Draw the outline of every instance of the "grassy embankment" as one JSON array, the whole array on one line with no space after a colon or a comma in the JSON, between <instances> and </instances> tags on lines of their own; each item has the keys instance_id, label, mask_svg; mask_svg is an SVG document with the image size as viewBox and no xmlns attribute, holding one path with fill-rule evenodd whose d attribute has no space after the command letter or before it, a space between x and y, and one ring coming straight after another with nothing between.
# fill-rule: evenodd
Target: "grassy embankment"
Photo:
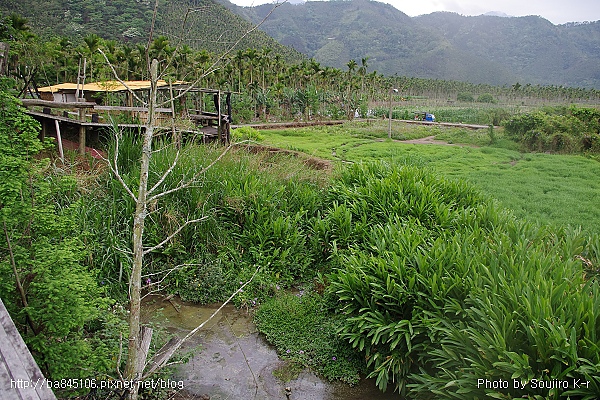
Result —
<instances>
[{"instance_id":1,"label":"grassy embankment","mask_svg":"<svg viewBox=\"0 0 600 400\"><path fill-rule=\"evenodd\" d=\"M518 397L553 398L560 390L534 387L533 382L584 378L591 386L567 393L575 398L594 398L600 391L597 354L599 331L596 323L598 246L594 200L599 190L593 178L600 170L596 161L581 156L523 153L499 132L473 132L460 129L410 129L400 135L422 136L436 135L455 143L471 143L463 146L418 145L386 140L385 123L370 125L351 124L341 127L262 132L269 144L355 164L333 180L316 222L324 248L328 250L326 284L320 310L337 318L337 332L365 356L368 371L382 390L389 386L414 398L447 398ZM278 295L266 301L257 312L257 325L277 347L281 354L297 363L313 366L327 377L323 367L305 359L304 326L312 326L313 301L293 301L293 295ZM516 379L524 389L497 390L476 386L479 376L498 381ZM502 202L523 218L517 218L465 183L465 179ZM592 236L561 228L566 225L581 226ZM355 372L349 365L342 369L342 376L349 380ZM374 160L386 160L398 167L367 163ZM325 367L338 362L335 355Z\"/></svg>"},{"instance_id":2,"label":"grassy embankment","mask_svg":"<svg viewBox=\"0 0 600 400\"><path fill-rule=\"evenodd\" d=\"M387 140L387 121L349 123L342 126L261 131L265 138L265 144L299 151L318 157L345 162L384 160L430 168L437 174L447 177L465 179L500 201L502 205L514 211L517 216L531 218L544 224L580 226L585 230L596 231L600 223L600 211L595 200L600 192L600 182L593 178L600 175L600 163L580 155L571 155L519 152L519 145L503 137L501 128L495 130L495 144L490 144L489 130L472 130L461 128L449 128L418 126L395 122L392 131L393 141ZM398 141L433 136L437 139L449 142L454 146L408 144Z\"/></svg>"},{"instance_id":3,"label":"grassy embankment","mask_svg":"<svg viewBox=\"0 0 600 400\"><path fill-rule=\"evenodd\" d=\"M440 353L443 346L453 346L462 359L477 345L479 326L503 325L507 315L513 316L502 337L516 339L490 356L500 364L471 369L469 377L494 369L495 378L517 374L521 380L539 376L549 369L552 378L596 374L587 365L573 364L578 356L597 364L590 347L600 335L591 318L599 305L579 306L592 299L586 291L597 290L595 281L583 282L595 273L579 257L597 263L599 248L597 238L566 230L540 228L517 220L488 198L461 181L444 179L472 175L491 188L504 185L514 188L518 177L534 177L545 171L543 183L556 173L559 185L569 183L565 170L580 177L595 175L594 161L579 157L521 153L498 132L494 147L408 145L387 139L387 124L264 132L267 142L323 157L348 161L391 160L407 166L399 168L379 163L331 174L312 169L285 154L232 152L204 177L200 184L151 206L155 212L146 230L149 245L171 233L181 219L209 216L207 221L184 230L166 247L149 255L149 272L160 273L181 264L188 266L168 276L164 289L196 302L220 301L258 268L260 272L237 300L238 306L260 307L257 317L258 328L272 338L282 356L301 366L310 366L329 378L355 382L364 365L359 362L369 355L369 368L383 386L402 381L400 388L426 394L446 384L449 377L429 365L429 360L449 353ZM126 280L117 280L122 263L115 248L127 248L130 201L119 185L110 180L97 196L88 197L87 229L97 245L93 253L109 250L109 257L94 257L99 276L116 288ZM176 177L187 173L214 158L219 150L193 146L185 149L180 162L181 169L164 188L177 183ZM126 181L135 181L136 146L121 154ZM438 340L444 325L470 334L459 345ZM447 140L483 142L491 138L461 130L447 130ZM169 147L154 156L155 180L175 156ZM543 190L525 179L524 187L536 188L525 204L525 214L532 214ZM556 343L567 343L574 334L578 353L555 354ZM391 346L391 337L403 337L415 363L406 364L398 342ZM423 367L437 388L429 388L417 379ZM303 286L306 295L299 298L283 289ZM575 187L577 193L598 191L588 182ZM569 202L565 209L555 213L571 213L566 222L574 223L573 204ZM405 135L430 136L428 129L410 129ZM543 343L549 356L533 361L536 352ZM359 349L354 351L334 333L340 332ZM526 354L531 360L503 361L515 354ZM486 320L490 307L503 311ZM593 225L582 219L576 223L592 231ZM541 212L538 220L551 222L552 217ZM474 312L453 314L453 306ZM571 168L572 160L580 160L576 175ZM515 167L535 163L521 173ZM459 384L461 388L472 386L468 378ZM113 214L115 220L111 227L105 221ZM509 178L497 171L507 171L516 174ZM576 373L561 366L567 364L577 368ZM378 301L361 304L359 299L373 299ZM373 335L379 328L389 336ZM500 181L491 181L493 170ZM402 334L388 335L390 328ZM371 322L360 319L372 314Z\"/></svg>"}]
</instances>

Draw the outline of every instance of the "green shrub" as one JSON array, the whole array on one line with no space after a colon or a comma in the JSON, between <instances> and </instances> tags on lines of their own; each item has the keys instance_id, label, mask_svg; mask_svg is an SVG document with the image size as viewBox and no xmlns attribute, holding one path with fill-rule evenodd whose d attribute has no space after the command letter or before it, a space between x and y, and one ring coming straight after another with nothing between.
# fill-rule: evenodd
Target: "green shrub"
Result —
<instances>
[{"instance_id":1,"label":"green shrub","mask_svg":"<svg viewBox=\"0 0 600 400\"><path fill-rule=\"evenodd\" d=\"M549 151L567 153L586 151L597 151L597 141L600 124L596 116L599 112L593 109L580 108L573 106L569 108L565 107L548 108L531 114L518 115L506 121L504 125L507 135L520 142L530 151Z\"/></svg>"},{"instance_id":2,"label":"green shrub","mask_svg":"<svg viewBox=\"0 0 600 400\"><path fill-rule=\"evenodd\" d=\"M573 398L596 398L600 393L599 364L600 327L597 323L600 287L595 279L585 280L589 274L580 260L595 253L596 239L587 239L578 232L554 232L519 221L467 187L437 178L423 171L369 165L352 167L334 187L339 203L336 207L352 210L347 236L353 235L353 221L362 221L367 214L366 226L359 226L357 240L333 250L337 268L330 276L329 293L338 297L346 319L338 332L366 357L371 376L383 390L392 383L397 391L412 398L459 398L556 396L563 391L536 388L533 380L579 379L591 382L587 387L569 388ZM511 381L510 389L497 389L477 385L479 379ZM513 378L523 385L519 388L512 387Z\"/></svg>"},{"instance_id":3,"label":"green shrub","mask_svg":"<svg viewBox=\"0 0 600 400\"><path fill-rule=\"evenodd\" d=\"M477 97L477 102L482 103L496 103L497 101L493 96L493 95L489 93L485 93L480 95Z\"/></svg>"},{"instance_id":4,"label":"green shrub","mask_svg":"<svg viewBox=\"0 0 600 400\"><path fill-rule=\"evenodd\" d=\"M252 141L264 141L264 136L257 129L247 126L243 126L245 127L240 127L232 130L232 135L235 141L251 140Z\"/></svg>"},{"instance_id":5,"label":"green shrub","mask_svg":"<svg viewBox=\"0 0 600 400\"><path fill-rule=\"evenodd\" d=\"M264 303L256 313L255 320L258 330L265 335L267 340L275 346L280 357L292 361L305 367L309 367L317 373L329 380L341 380L350 384L358 383L360 374L363 370L363 364L359 355L353 351L350 345L338 337L335 332L342 323L342 317L330 312L327 307L327 303L323 297L316 293L305 293L301 291L296 294L286 293L280 294Z\"/></svg>"},{"instance_id":6,"label":"green shrub","mask_svg":"<svg viewBox=\"0 0 600 400\"><path fill-rule=\"evenodd\" d=\"M457 94L457 101L466 102L474 102L475 100L472 94L467 92L461 92Z\"/></svg>"},{"instance_id":7,"label":"green shrub","mask_svg":"<svg viewBox=\"0 0 600 400\"><path fill-rule=\"evenodd\" d=\"M232 113L236 119L235 123L244 122L248 122L252 121L255 116L254 109L255 111L254 101L252 97L246 94L239 95L233 96L232 101Z\"/></svg>"},{"instance_id":8,"label":"green shrub","mask_svg":"<svg viewBox=\"0 0 600 400\"><path fill-rule=\"evenodd\" d=\"M0 79L0 228L2 232L0 242L0 296L36 361L48 379L104 379L116 370L116 354L121 326L111 308L113 301L107 297L94 272L84 265L89 254L84 243L87 232L80 230L77 219L82 203L78 201L77 185L72 177L64 176L50 167L50 162L39 155L45 145L38 140L39 124L19 107L18 100L7 93L6 81ZM85 393L85 389L75 393Z\"/></svg>"}]
</instances>

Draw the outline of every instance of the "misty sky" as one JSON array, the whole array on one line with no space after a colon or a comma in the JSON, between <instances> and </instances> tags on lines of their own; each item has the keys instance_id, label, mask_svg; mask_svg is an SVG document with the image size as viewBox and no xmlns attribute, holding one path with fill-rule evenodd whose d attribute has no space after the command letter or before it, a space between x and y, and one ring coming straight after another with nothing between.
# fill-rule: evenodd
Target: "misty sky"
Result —
<instances>
[{"instance_id":1,"label":"misty sky","mask_svg":"<svg viewBox=\"0 0 600 400\"><path fill-rule=\"evenodd\" d=\"M556 24L562 24L567 22L600 21L600 0L594 0L474 0L377 0L393 5L401 11L411 16L426 14L437 11L448 11L466 15L478 15L493 11L501 12L513 16L538 15ZM238 5L247 6L274 2L271 0L229 0Z\"/></svg>"}]
</instances>

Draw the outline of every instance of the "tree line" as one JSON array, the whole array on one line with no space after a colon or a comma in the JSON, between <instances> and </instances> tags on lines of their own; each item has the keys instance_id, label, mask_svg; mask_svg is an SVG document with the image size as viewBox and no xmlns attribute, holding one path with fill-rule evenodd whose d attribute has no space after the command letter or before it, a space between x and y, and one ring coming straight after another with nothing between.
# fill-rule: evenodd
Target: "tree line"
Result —
<instances>
[{"instance_id":1,"label":"tree line","mask_svg":"<svg viewBox=\"0 0 600 400\"><path fill-rule=\"evenodd\" d=\"M166 35L154 36L149 47L149 57L157 59L164 70L159 72L168 79L191 81L200 80L200 86L236 92L234 99L234 113L239 121L339 118L352 118L357 114L364 116L377 107L385 108L390 96L390 88L399 88L399 94L393 94L394 102L421 99L445 104L464 103L465 99L486 99L486 103L499 102L517 105L550 102L568 102L597 103L600 94L599 90L558 86L543 86L517 82L512 85L499 86L403 76L387 76L370 69L368 57L348 61L345 68L335 68L323 65L313 59L294 61L269 47L235 49L224 56L203 48L197 49ZM105 39L93 33L85 35L80 41L62 37L43 39L32 32L25 18L13 14L0 21L0 40L11 45L6 67L8 74L18 80L22 94L33 96L36 87L66 82L75 82L81 71L82 60L86 60L86 82L112 80L114 75L106 61L110 62L124 80L147 80L145 44L121 42L113 39Z\"/></svg>"}]
</instances>

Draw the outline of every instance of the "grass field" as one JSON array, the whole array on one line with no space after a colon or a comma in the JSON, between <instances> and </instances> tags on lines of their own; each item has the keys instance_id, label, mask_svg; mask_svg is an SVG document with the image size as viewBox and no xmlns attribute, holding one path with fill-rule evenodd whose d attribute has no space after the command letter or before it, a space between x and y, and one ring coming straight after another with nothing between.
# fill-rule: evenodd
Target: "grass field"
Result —
<instances>
[{"instance_id":1,"label":"grass field","mask_svg":"<svg viewBox=\"0 0 600 400\"><path fill-rule=\"evenodd\" d=\"M346 163L374 160L388 160L395 163L410 164L432 169L437 173L448 177L465 179L500 201L502 205L514 211L517 216L530 218L545 224L564 226L581 226L584 230L597 232L600 225L600 209L597 202L600 197L600 163L584 156L537 153L520 153L518 144L503 138L501 131L495 132L496 142L491 146L488 130L473 131L463 128L447 128L411 125L395 122L392 131L393 140L387 139L387 122L382 120L371 122L354 122L338 126L262 131L266 144L303 152L314 156ZM421 138L433 135L454 145L441 145L405 144L399 140Z\"/></svg>"}]
</instances>

